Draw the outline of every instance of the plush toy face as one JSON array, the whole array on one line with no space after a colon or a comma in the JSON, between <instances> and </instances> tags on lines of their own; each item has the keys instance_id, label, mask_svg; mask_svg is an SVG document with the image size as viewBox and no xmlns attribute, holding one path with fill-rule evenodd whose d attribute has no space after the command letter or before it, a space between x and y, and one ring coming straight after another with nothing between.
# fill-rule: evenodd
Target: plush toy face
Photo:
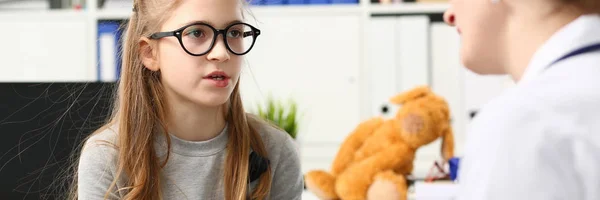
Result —
<instances>
[{"instance_id":1,"label":"plush toy face","mask_svg":"<svg viewBox=\"0 0 600 200\"><path fill-rule=\"evenodd\" d=\"M446 101L432 92L428 87L420 87L399 95L391 99L391 102L399 108L396 113L394 119L400 129L399 131L402 135L403 139L414 147L418 147L429 143L446 134L446 129L450 128L450 117L448 105Z\"/></svg>"}]
</instances>

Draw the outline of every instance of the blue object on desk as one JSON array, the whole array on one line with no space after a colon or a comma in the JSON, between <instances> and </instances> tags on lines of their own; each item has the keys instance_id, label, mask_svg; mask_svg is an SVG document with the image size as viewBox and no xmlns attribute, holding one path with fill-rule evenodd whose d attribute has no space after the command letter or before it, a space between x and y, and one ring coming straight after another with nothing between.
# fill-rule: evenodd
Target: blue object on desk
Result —
<instances>
[{"instance_id":1,"label":"blue object on desk","mask_svg":"<svg viewBox=\"0 0 600 200\"><path fill-rule=\"evenodd\" d=\"M460 158L456 157L452 157L448 162L449 162L450 174L450 178L453 182L454 181L456 180L458 171Z\"/></svg>"}]
</instances>

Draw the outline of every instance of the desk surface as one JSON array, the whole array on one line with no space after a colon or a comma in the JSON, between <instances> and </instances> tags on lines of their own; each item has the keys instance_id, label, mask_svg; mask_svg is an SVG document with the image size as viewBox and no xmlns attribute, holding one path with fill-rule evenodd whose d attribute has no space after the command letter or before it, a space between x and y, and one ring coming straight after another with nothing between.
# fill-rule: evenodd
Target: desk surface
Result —
<instances>
[{"instance_id":1,"label":"desk surface","mask_svg":"<svg viewBox=\"0 0 600 200\"><path fill-rule=\"evenodd\" d=\"M320 200L317 196L310 192L305 190L302 195L302 200ZM413 193L409 194L409 195L407 200L414 200L416 199L414 195L414 193Z\"/></svg>"}]
</instances>

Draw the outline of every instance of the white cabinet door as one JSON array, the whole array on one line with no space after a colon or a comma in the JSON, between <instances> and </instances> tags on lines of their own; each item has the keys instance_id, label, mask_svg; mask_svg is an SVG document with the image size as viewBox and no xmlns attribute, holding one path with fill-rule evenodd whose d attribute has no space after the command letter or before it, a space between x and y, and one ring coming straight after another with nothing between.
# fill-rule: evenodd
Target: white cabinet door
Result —
<instances>
[{"instance_id":1,"label":"white cabinet door","mask_svg":"<svg viewBox=\"0 0 600 200\"><path fill-rule=\"evenodd\" d=\"M435 92L445 98L449 104L455 142L455 155L461 155L463 146L466 121L469 117L464 107L464 68L460 61L460 43L459 36L455 28L449 26L443 23L435 23L431 25L431 42L432 46L431 50L432 66L432 87ZM432 152L439 156L439 146L435 146Z\"/></svg>"},{"instance_id":2,"label":"white cabinet door","mask_svg":"<svg viewBox=\"0 0 600 200\"><path fill-rule=\"evenodd\" d=\"M398 34L396 32L396 23L397 19L393 17L379 17L370 19L369 38L368 71L370 80L368 80L369 86L368 95L370 96L371 110L371 115L381 115L385 117L389 117L394 115L394 113L390 111L393 106L389 104L389 99L399 92L399 87L397 83L397 74L399 74L400 69L396 64L398 53L395 48L394 43Z\"/></svg>"},{"instance_id":3,"label":"white cabinet door","mask_svg":"<svg viewBox=\"0 0 600 200\"><path fill-rule=\"evenodd\" d=\"M418 86L427 85L431 82L430 77L429 59L430 53L430 34L429 30L430 22L429 17L425 15L418 15L414 16L402 16L397 18L396 27L395 50L396 48L396 66L399 70L397 72L397 83L398 91L401 92L406 91Z\"/></svg>"},{"instance_id":4,"label":"white cabinet door","mask_svg":"<svg viewBox=\"0 0 600 200\"><path fill-rule=\"evenodd\" d=\"M393 113L382 113L382 107L391 107L388 104L389 99L397 94L411 89L417 86L427 85L430 83L429 54L429 18L425 15L421 16L383 17L375 17L369 20L369 51L368 58L369 88L371 115L393 116Z\"/></svg>"},{"instance_id":5,"label":"white cabinet door","mask_svg":"<svg viewBox=\"0 0 600 200\"><path fill-rule=\"evenodd\" d=\"M9 12L0 14L0 25L2 29L0 33L0 58L2 62L1 66L0 81L5 82L74 81L91 81L90 72L94 68L88 65L87 54L83 53L88 51L90 45L86 35L88 33L86 19L83 14L75 12L37 13L30 13Z\"/></svg>"},{"instance_id":6,"label":"white cabinet door","mask_svg":"<svg viewBox=\"0 0 600 200\"><path fill-rule=\"evenodd\" d=\"M299 138L303 164L307 169L322 168L328 168L334 157L340 144L360 121L360 112L361 106L359 90L359 72L361 60L361 29L360 25L361 19L360 13L322 16L316 15L291 15L281 14L273 15L254 12L257 22L256 26L262 31L254 48L247 56L246 66L244 66L241 84L242 94L248 110L253 111L257 103L263 103L269 95L284 101L291 98L298 103L301 115Z\"/></svg>"},{"instance_id":7,"label":"white cabinet door","mask_svg":"<svg viewBox=\"0 0 600 200\"><path fill-rule=\"evenodd\" d=\"M381 108L385 105L390 98L397 94L411 89L417 86L426 85L431 85L432 72L430 67L432 54L430 32L430 22L428 16L424 15L418 15L414 16L386 17L378 17L370 19L369 56L370 88L372 114L393 117L395 113L396 109L388 109L388 113L384 113ZM414 172L416 176L423 177L433 162L440 155L439 150L440 143L437 141L418 150L416 159ZM387 105L388 108L396 108L392 105Z\"/></svg>"}]
</instances>

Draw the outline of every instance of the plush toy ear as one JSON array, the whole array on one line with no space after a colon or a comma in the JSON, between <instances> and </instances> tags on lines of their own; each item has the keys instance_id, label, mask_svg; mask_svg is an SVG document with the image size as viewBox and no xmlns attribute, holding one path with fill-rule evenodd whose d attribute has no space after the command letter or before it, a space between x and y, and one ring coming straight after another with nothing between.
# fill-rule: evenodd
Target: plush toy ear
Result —
<instances>
[{"instance_id":1,"label":"plush toy ear","mask_svg":"<svg viewBox=\"0 0 600 200\"><path fill-rule=\"evenodd\" d=\"M453 157L454 157L454 143L453 132L451 127L447 127L445 131L441 134L442 139L441 152L443 157L445 161L447 161Z\"/></svg>"},{"instance_id":2,"label":"plush toy ear","mask_svg":"<svg viewBox=\"0 0 600 200\"><path fill-rule=\"evenodd\" d=\"M390 102L396 104L403 104L408 101L414 100L428 95L432 93L432 92L428 86L420 86L412 89L408 91L395 96L390 99Z\"/></svg>"}]
</instances>

